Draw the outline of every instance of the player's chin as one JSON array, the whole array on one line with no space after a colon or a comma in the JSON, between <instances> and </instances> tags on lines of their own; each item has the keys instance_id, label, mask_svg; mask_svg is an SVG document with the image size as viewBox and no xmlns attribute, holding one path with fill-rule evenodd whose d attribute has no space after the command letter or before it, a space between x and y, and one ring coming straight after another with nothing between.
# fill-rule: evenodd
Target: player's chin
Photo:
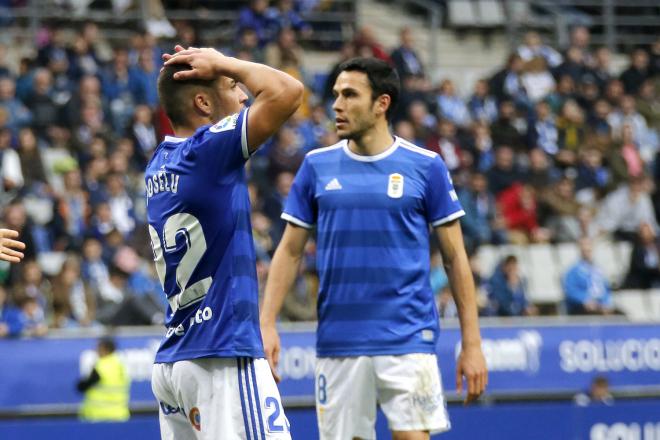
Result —
<instances>
[{"instance_id":1,"label":"player's chin","mask_svg":"<svg viewBox=\"0 0 660 440\"><path fill-rule=\"evenodd\" d=\"M349 130L342 128L337 128L336 131L338 138L343 139L350 139L352 134Z\"/></svg>"}]
</instances>

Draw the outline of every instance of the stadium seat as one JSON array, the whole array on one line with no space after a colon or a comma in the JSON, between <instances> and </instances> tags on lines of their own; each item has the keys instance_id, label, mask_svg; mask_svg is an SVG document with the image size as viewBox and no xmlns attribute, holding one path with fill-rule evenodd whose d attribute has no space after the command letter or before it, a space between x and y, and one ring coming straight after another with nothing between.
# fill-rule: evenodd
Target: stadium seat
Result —
<instances>
[{"instance_id":1,"label":"stadium seat","mask_svg":"<svg viewBox=\"0 0 660 440\"><path fill-rule=\"evenodd\" d=\"M477 16L472 1L468 0L452 0L448 2L448 15L450 24L455 27L469 27L476 26L478 22Z\"/></svg>"},{"instance_id":2,"label":"stadium seat","mask_svg":"<svg viewBox=\"0 0 660 440\"><path fill-rule=\"evenodd\" d=\"M50 276L54 276L58 274L63 264L66 259L66 252L40 252L37 257L37 262L44 274Z\"/></svg>"},{"instance_id":3,"label":"stadium seat","mask_svg":"<svg viewBox=\"0 0 660 440\"><path fill-rule=\"evenodd\" d=\"M632 321L639 322L650 321L652 318L651 313L647 299L648 293L642 290L621 290L613 294L613 299L615 307L620 310Z\"/></svg>"},{"instance_id":4,"label":"stadium seat","mask_svg":"<svg viewBox=\"0 0 660 440\"><path fill-rule=\"evenodd\" d=\"M551 303L556 304L562 300L563 294L560 282L560 274L556 262L552 245L542 244L537 244L528 246L527 259L530 270L528 277L528 291L529 299L535 303Z\"/></svg>"},{"instance_id":5,"label":"stadium seat","mask_svg":"<svg viewBox=\"0 0 660 440\"><path fill-rule=\"evenodd\" d=\"M480 268L481 268L482 276L486 277L490 277L493 273L496 267L500 261L500 255L499 250L497 246L489 245L485 245L479 247L477 254L478 259Z\"/></svg>"},{"instance_id":6,"label":"stadium seat","mask_svg":"<svg viewBox=\"0 0 660 440\"><path fill-rule=\"evenodd\" d=\"M478 24L483 27L496 27L503 26L505 22L505 16L501 2L494 0L478 0L476 3L477 14L478 18Z\"/></svg>"},{"instance_id":7,"label":"stadium seat","mask_svg":"<svg viewBox=\"0 0 660 440\"><path fill-rule=\"evenodd\" d=\"M555 252L557 267L560 277L563 277L570 267L572 267L578 261L580 257L580 253L577 244L573 243L562 243L555 246Z\"/></svg>"},{"instance_id":8,"label":"stadium seat","mask_svg":"<svg viewBox=\"0 0 660 440\"><path fill-rule=\"evenodd\" d=\"M594 264L601 270L603 274L613 287L618 287L619 286L625 273L625 268L623 262L619 260L615 242L601 240L601 241L594 241L593 256Z\"/></svg>"},{"instance_id":9,"label":"stadium seat","mask_svg":"<svg viewBox=\"0 0 660 440\"><path fill-rule=\"evenodd\" d=\"M650 319L656 322L660 322L660 289L652 289L647 292L648 296L648 303L649 309L648 307Z\"/></svg>"}]
</instances>

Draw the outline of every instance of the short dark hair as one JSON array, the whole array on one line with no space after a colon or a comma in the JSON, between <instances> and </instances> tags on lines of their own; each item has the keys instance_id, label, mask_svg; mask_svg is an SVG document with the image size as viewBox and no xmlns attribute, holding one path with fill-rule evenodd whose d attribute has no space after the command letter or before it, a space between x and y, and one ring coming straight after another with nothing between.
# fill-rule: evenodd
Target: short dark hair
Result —
<instances>
[{"instance_id":1,"label":"short dark hair","mask_svg":"<svg viewBox=\"0 0 660 440\"><path fill-rule=\"evenodd\" d=\"M185 126L189 123L188 116L191 109L184 104L186 100L191 94L195 93L200 89L210 89L214 86L217 79L211 80L201 80L197 79L189 80L178 80L174 79L174 74L183 71L190 70L190 66L185 64L174 64L163 67L159 75L157 88L159 99L164 111L174 126Z\"/></svg>"},{"instance_id":2,"label":"short dark hair","mask_svg":"<svg viewBox=\"0 0 660 440\"><path fill-rule=\"evenodd\" d=\"M386 113L387 120L390 120L397 104L400 92L400 79L395 69L384 61L374 58L357 57L347 60L339 66L339 72L350 71L364 72L367 76L372 90L372 100L374 100L379 96L385 94L390 96L390 105Z\"/></svg>"},{"instance_id":3,"label":"short dark hair","mask_svg":"<svg viewBox=\"0 0 660 440\"><path fill-rule=\"evenodd\" d=\"M100 338L98 342L98 346L101 347L109 353L113 353L116 349L116 344L114 340L111 336L105 336L101 338Z\"/></svg>"}]
</instances>

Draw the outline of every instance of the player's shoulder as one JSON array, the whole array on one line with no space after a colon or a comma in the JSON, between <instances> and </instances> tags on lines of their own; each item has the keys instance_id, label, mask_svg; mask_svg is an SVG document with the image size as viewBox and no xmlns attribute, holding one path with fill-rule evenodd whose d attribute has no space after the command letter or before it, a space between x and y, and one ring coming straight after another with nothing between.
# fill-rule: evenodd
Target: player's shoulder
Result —
<instances>
[{"instance_id":1,"label":"player's shoulder","mask_svg":"<svg viewBox=\"0 0 660 440\"><path fill-rule=\"evenodd\" d=\"M346 141L342 139L342 141L330 146L314 149L308 152L305 157L305 161L313 163L323 162L329 160L335 160L336 156L341 155L343 150L343 147Z\"/></svg>"},{"instance_id":2,"label":"player's shoulder","mask_svg":"<svg viewBox=\"0 0 660 440\"><path fill-rule=\"evenodd\" d=\"M421 160L431 162L440 158L440 156L436 153L427 149L418 146L404 139L397 137L400 149L402 153L411 157L418 161Z\"/></svg>"}]
</instances>

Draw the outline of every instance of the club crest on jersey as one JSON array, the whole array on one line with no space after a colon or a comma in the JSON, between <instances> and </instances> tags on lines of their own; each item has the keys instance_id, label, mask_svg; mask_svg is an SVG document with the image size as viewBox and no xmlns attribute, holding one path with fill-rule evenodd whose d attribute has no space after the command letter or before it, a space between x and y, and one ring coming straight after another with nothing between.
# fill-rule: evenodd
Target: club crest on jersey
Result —
<instances>
[{"instance_id":1,"label":"club crest on jersey","mask_svg":"<svg viewBox=\"0 0 660 440\"><path fill-rule=\"evenodd\" d=\"M394 173L389 175L389 179L388 186L387 195L392 198L401 198L403 194L404 178L401 174Z\"/></svg>"},{"instance_id":2,"label":"club crest on jersey","mask_svg":"<svg viewBox=\"0 0 660 440\"><path fill-rule=\"evenodd\" d=\"M215 133L232 130L236 127L239 114L238 113L231 115L224 118L214 125L210 127L210 131Z\"/></svg>"}]
</instances>

